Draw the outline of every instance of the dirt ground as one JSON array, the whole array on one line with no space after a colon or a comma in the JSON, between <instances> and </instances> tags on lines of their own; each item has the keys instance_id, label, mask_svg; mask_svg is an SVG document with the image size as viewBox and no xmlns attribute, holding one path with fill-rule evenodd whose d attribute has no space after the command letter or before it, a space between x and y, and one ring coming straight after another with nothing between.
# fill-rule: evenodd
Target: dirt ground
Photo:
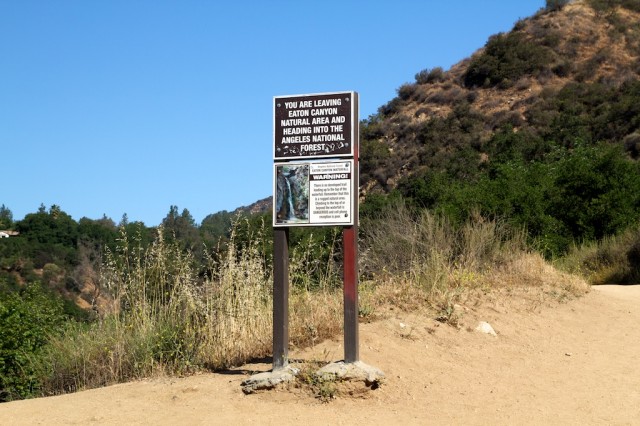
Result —
<instances>
[{"instance_id":1,"label":"dirt ground","mask_svg":"<svg viewBox=\"0 0 640 426\"><path fill-rule=\"evenodd\" d=\"M404 424L640 424L640 286L599 286L582 298L555 306L493 302L465 311L460 328L438 323L422 314L396 314L382 320L360 325L360 359L384 371L387 377L380 388L355 396L345 395L324 403L299 389L292 388L244 395L239 384L253 372L269 370L270 365L257 363L220 374L206 374L185 378L159 378L60 396L0 404L0 425L150 424L157 425L238 424L282 425L291 424ZM333 361L341 359L343 352L341 338L301 351L291 351L291 359ZM473 331L479 320L489 322L497 333L497 337Z\"/></svg>"}]
</instances>

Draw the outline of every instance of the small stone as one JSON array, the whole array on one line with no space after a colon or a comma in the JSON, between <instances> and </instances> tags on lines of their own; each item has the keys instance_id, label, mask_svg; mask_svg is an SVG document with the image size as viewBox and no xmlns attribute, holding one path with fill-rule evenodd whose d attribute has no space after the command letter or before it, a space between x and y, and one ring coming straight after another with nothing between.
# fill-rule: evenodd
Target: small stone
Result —
<instances>
[{"instance_id":1,"label":"small stone","mask_svg":"<svg viewBox=\"0 0 640 426\"><path fill-rule=\"evenodd\" d=\"M489 323L482 321L481 321L475 329L476 331L491 335L497 338L497 334Z\"/></svg>"}]
</instances>

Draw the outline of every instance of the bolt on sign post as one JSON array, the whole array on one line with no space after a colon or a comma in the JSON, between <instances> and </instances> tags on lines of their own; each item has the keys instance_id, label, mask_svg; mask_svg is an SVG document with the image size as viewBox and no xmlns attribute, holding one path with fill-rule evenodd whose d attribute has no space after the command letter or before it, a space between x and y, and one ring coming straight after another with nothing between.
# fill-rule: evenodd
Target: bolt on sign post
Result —
<instances>
[{"instance_id":1,"label":"bolt on sign post","mask_svg":"<svg viewBox=\"0 0 640 426\"><path fill-rule=\"evenodd\" d=\"M358 94L354 91L274 97L274 177L273 216L274 238L273 369L284 368L288 362L288 296L289 292L288 259L289 228L300 226L343 226L344 274L344 326L345 362L349 363L358 361L358 305L357 283L358 186L359 178L358 167L359 147L358 114Z\"/></svg>"}]
</instances>

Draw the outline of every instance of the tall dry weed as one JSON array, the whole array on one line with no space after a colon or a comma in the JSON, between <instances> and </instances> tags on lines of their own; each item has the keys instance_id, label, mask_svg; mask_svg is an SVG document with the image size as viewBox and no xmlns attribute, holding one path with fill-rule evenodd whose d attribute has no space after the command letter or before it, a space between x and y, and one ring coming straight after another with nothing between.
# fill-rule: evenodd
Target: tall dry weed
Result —
<instances>
[{"instance_id":1,"label":"tall dry weed","mask_svg":"<svg viewBox=\"0 0 640 426\"><path fill-rule=\"evenodd\" d=\"M155 375L180 375L203 369L221 369L270 354L272 347L272 259L266 258L267 231L264 224L238 242L236 222L227 246L211 252L204 273L189 252L166 240L161 227L152 246L144 248L139 237L122 234L117 249L106 253L101 273L101 286L113 302L111 307L100 312L99 320L90 324L71 324L60 337L54 338L40 359L44 393L53 394L95 387ZM360 267L364 274L360 286L360 315L372 317L392 305L408 310L428 308L436 311L438 318L456 325L456 303L471 290L486 290L494 287L541 286L556 291L580 293L583 286L566 274L560 274L540 257L526 250L524 234L510 229L501 222L479 218L457 228L444 218L425 211L415 215L402 206L388 211L376 226L364 228ZM341 332L343 316L341 277L339 235L337 231L330 241L319 243L310 237L291 250L289 314L290 342L296 346L312 344ZM319 261L316 253L323 253L328 262Z\"/></svg>"},{"instance_id":2,"label":"tall dry weed","mask_svg":"<svg viewBox=\"0 0 640 426\"><path fill-rule=\"evenodd\" d=\"M599 241L574 245L566 256L556 261L557 265L568 272L580 275L593 284L637 284L640 280L640 228L634 227L618 235L606 237Z\"/></svg>"},{"instance_id":3,"label":"tall dry weed","mask_svg":"<svg viewBox=\"0 0 640 426\"><path fill-rule=\"evenodd\" d=\"M475 215L461 226L454 226L446 218L427 211L412 213L402 204L383 213L375 225L365 230L363 266L367 279L363 284L362 300L368 312L382 305L375 300L383 299L403 309L413 310L426 306L436 310L441 317L451 320L456 302L465 294L472 290L488 291L493 288L533 286L540 288L552 287L561 293L574 295L584 293L586 286L582 280L556 270L541 257L527 249L525 232L510 227L501 220L491 220Z\"/></svg>"},{"instance_id":4,"label":"tall dry weed","mask_svg":"<svg viewBox=\"0 0 640 426\"><path fill-rule=\"evenodd\" d=\"M143 248L140 237L128 235L122 230L116 251L106 253L101 273L101 287L111 295L112 305L100 313L99 320L91 324L70 324L62 335L53 339L39 361L45 395L96 387L154 375L180 375L201 369L221 369L270 354L272 347L272 284L271 259L266 259L264 247L268 238L264 224L241 242L236 239L239 223L235 223L226 246L210 253L205 275L197 269L190 252L184 251L176 244L165 241L162 226L151 247ZM341 294L337 285L339 272L335 265L321 265L309 258L316 247L303 245L292 250L292 276L298 284L293 288L290 300L290 335L293 344L310 344L337 333L341 326Z\"/></svg>"},{"instance_id":5,"label":"tall dry weed","mask_svg":"<svg viewBox=\"0 0 640 426\"><path fill-rule=\"evenodd\" d=\"M211 368L220 368L239 363L253 357L266 355L271 349L272 309L271 273L265 269L264 255L260 247L264 238L264 227L260 228L255 235L250 235L248 244L242 247L236 243L236 227L234 225L226 253L218 263L212 259L209 268L214 272L211 278L204 282L204 320L202 326L202 341L199 354L203 364Z\"/></svg>"}]
</instances>

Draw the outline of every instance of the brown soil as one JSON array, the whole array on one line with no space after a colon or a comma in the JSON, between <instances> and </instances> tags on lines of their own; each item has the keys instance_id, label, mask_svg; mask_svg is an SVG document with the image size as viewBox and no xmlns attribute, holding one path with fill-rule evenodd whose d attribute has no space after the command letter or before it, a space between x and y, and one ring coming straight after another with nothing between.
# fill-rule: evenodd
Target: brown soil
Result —
<instances>
[{"instance_id":1,"label":"brown soil","mask_svg":"<svg viewBox=\"0 0 640 426\"><path fill-rule=\"evenodd\" d=\"M461 328L438 323L421 314L399 314L360 327L360 356L363 361L384 371L388 377L380 388L365 392L353 388L353 395L342 395L326 404L300 389L294 388L243 395L240 384L251 372L268 370L271 365L256 363L221 374L206 374L185 378L159 378L60 396L0 404L0 424L121 424L388 424L640 424L640 286L599 286L582 298L561 305L523 308L514 303L494 302L481 308L468 309L463 315ZM292 354L292 358L333 361L342 357L341 341L335 340ZM472 331L479 320L488 321L499 334L495 337Z\"/></svg>"}]
</instances>

